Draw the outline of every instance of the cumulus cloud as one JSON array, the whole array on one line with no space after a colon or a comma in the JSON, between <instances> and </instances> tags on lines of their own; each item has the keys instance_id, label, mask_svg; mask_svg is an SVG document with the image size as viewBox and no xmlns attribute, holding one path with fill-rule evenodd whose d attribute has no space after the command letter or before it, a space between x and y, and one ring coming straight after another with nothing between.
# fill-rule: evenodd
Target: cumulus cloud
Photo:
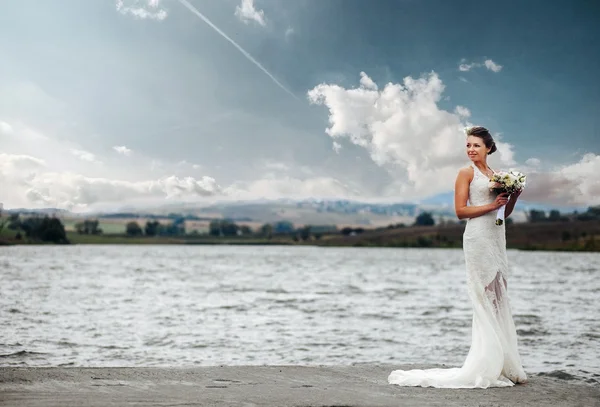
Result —
<instances>
[{"instance_id":1,"label":"cumulus cloud","mask_svg":"<svg viewBox=\"0 0 600 407\"><path fill-rule=\"evenodd\" d=\"M113 149L116 152L125 156L130 156L132 152L133 151L125 146L114 146Z\"/></svg>"},{"instance_id":2,"label":"cumulus cloud","mask_svg":"<svg viewBox=\"0 0 600 407\"><path fill-rule=\"evenodd\" d=\"M506 166L511 166L516 165L516 161L514 159L514 146L508 143L502 142L500 134L495 134L494 138L497 149L497 154L499 154L502 164Z\"/></svg>"},{"instance_id":3,"label":"cumulus cloud","mask_svg":"<svg viewBox=\"0 0 600 407\"><path fill-rule=\"evenodd\" d=\"M139 19L148 19L161 21L167 18L168 14L167 10L160 6L161 0L116 0L116 10L124 15L130 15Z\"/></svg>"},{"instance_id":4,"label":"cumulus cloud","mask_svg":"<svg viewBox=\"0 0 600 407\"><path fill-rule=\"evenodd\" d=\"M583 156L579 162L563 166L547 172L535 171L528 174L526 190L522 193L522 198L528 201L547 204L585 206L600 205L600 179L597 175L600 171L600 155L589 153Z\"/></svg>"},{"instance_id":5,"label":"cumulus cloud","mask_svg":"<svg viewBox=\"0 0 600 407\"><path fill-rule=\"evenodd\" d=\"M378 87L374 81L364 72L360 72L360 85L362 88L377 91Z\"/></svg>"},{"instance_id":6,"label":"cumulus cloud","mask_svg":"<svg viewBox=\"0 0 600 407\"><path fill-rule=\"evenodd\" d=\"M240 5L236 6L235 12L235 16L245 23L249 23L250 21L254 21L262 26L266 26L266 23L263 10L257 10L254 5L254 0L242 0Z\"/></svg>"},{"instance_id":7,"label":"cumulus cloud","mask_svg":"<svg viewBox=\"0 0 600 407\"><path fill-rule=\"evenodd\" d=\"M326 106L329 111L329 127L324 131L332 138L347 138L354 144L367 150L372 160L391 174L397 181L389 193L402 198L419 198L447 191L449 185L453 185L457 170L466 163L464 144L465 139L463 118L469 110L463 107L457 107L457 112L448 112L438 106L445 86L435 72L419 78L405 77L402 83L389 83L381 90L367 74L361 73L360 87L347 89L333 84L320 84L308 92L309 102ZM507 143L498 143L502 164L512 164L512 146Z\"/></svg>"},{"instance_id":8,"label":"cumulus cloud","mask_svg":"<svg viewBox=\"0 0 600 407\"><path fill-rule=\"evenodd\" d=\"M501 71L503 67L502 65L498 64L491 59L485 59L482 63L478 62L472 62L468 63L464 58L459 65L459 71L465 72L469 71L475 68L485 67L487 69L497 73Z\"/></svg>"},{"instance_id":9,"label":"cumulus cloud","mask_svg":"<svg viewBox=\"0 0 600 407\"><path fill-rule=\"evenodd\" d=\"M13 206L49 206L68 209L77 208L84 208L94 204L115 203L126 203L133 200L156 199L167 199L192 197L207 197L219 194L223 191L213 178L206 176L201 178L169 176L153 180L135 181L128 181L86 176L69 172L56 172L48 169L45 162L34 157L23 155L0 154L0 180L3 187L0 192L0 201L5 202Z\"/></svg>"},{"instance_id":10,"label":"cumulus cloud","mask_svg":"<svg viewBox=\"0 0 600 407\"><path fill-rule=\"evenodd\" d=\"M21 172L23 177L27 177L29 171L45 167L46 163L44 161L34 157L26 155L0 153L0 176L2 175Z\"/></svg>"},{"instance_id":11,"label":"cumulus cloud","mask_svg":"<svg viewBox=\"0 0 600 407\"><path fill-rule=\"evenodd\" d=\"M465 107L461 106L456 106L455 111L459 116L467 118L468 117L470 117L471 113L469 109Z\"/></svg>"},{"instance_id":12,"label":"cumulus cloud","mask_svg":"<svg viewBox=\"0 0 600 407\"><path fill-rule=\"evenodd\" d=\"M488 59L484 61L484 64L487 69L497 73L501 71L503 67L492 60L490 59Z\"/></svg>"}]
</instances>

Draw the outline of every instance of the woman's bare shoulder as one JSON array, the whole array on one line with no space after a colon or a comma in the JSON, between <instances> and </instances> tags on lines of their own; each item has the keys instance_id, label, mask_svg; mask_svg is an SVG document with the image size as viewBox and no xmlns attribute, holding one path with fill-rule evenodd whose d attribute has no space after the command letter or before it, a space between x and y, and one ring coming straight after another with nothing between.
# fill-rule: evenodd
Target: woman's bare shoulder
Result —
<instances>
[{"instance_id":1,"label":"woman's bare shoulder","mask_svg":"<svg viewBox=\"0 0 600 407\"><path fill-rule=\"evenodd\" d=\"M473 170L472 166L465 166L467 167L460 168L458 172L458 176L461 177L466 177L470 178L472 177L474 173L474 168Z\"/></svg>"}]
</instances>

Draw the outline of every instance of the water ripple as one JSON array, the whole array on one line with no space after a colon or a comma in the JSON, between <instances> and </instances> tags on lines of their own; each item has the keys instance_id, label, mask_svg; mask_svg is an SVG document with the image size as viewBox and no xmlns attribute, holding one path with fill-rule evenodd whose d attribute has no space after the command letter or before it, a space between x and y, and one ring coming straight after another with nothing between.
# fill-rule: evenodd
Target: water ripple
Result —
<instances>
[{"instance_id":1,"label":"water ripple","mask_svg":"<svg viewBox=\"0 0 600 407\"><path fill-rule=\"evenodd\" d=\"M166 366L260 364L439 363L461 365L469 349L472 315L466 289L464 261L461 249L381 249L349 248L198 246L21 246L0 248L0 366ZM590 381L600 369L600 322L596 296L600 289L600 254L591 253L554 253L509 251L510 270L509 289L522 359L527 372L546 372L565 380L586 370Z\"/></svg>"}]
</instances>

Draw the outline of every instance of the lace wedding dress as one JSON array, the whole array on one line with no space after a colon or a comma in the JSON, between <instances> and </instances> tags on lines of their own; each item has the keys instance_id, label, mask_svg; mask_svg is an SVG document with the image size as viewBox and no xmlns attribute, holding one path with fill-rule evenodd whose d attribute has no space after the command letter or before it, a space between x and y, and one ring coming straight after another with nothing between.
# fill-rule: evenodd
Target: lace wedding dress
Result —
<instances>
[{"instance_id":1,"label":"lace wedding dress","mask_svg":"<svg viewBox=\"0 0 600 407\"><path fill-rule=\"evenodd\" d=\"M432 369L396 370L389 375L388 382L395 385L447 388L482 388L512 386L518 382L525 382L527 378L522 366L518 350L516 331L511 312L507 290L508 264L506 252L505 225L495 225L496 210L482 216L468 219L463 236L463 248L467 272L467 287L473 310L471 347L462 367L445 369L439 368ZM473 164L474 176L469 189L469 205L479 206L493 202L495 195L488 190L489 179Z\"/></svg>"}]
</instances>

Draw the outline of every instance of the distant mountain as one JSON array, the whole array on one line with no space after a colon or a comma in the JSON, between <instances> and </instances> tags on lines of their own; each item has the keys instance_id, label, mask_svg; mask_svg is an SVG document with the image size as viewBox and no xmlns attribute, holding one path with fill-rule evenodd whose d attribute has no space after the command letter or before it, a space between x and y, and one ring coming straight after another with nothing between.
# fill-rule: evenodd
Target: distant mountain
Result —
<instances>
[{"instance_id":1,"label":"distant mountain","mask_svg":"<svg viewBox=\"0 0 600 407\"><path fill-rule=\"evenodd\" d=\"M296 224L331 225L379 226L400 223L412 223L417 215L422 211L418 205L413 203L379 203L352 201L343 199L331 200L310 198L302 200L285 199L246 201L223 201L206 205L196 205L188 203L176 204L172 203L154 208L133 212L130 208L126 211L97 214L104 218L124 217L128 218L143 217L141 218L158 217L167 218L182 217L187 219L204 221L216 218L226 218L237 222L256 223L269 223L281 221L288 221ZM440 211L439 215L443 214L447 211Z\"/></svg>"},{"instance_id":2,"label":"distant mountain","mask_svg":"<svg viewBox=\"0 0 600 407\"><path fill-rule=\"evenodd\" d=\"M449 192L440 194L429 197L420 201L420 205L425 205L432 206L430 205L449 206L454 206L454 190Z\"/></svg>"},{"instance_id":3,"label":"distant mountain","mask_svg":"<svg viewBox=\"0 0 600 407\"><path fill-rule=\"evenodd\" d=\"M130 205L124 206L119 210L75 214L63 209L52 208L34 209L24 208L5 210L9 213L42 214L54 215L66 218L94 217L107 219L182 218L186 220L202 222L206 223L215 218L226 218L237 222L258 224L288 221L295 224L364 226L369 227L376 227L400 223L411 224L419 213L426 211L432 213L437 221L456 220L454 209L453 191L428 198L417 203L365 202L342 199L318 199L312 198L301 200L287 199L244 201L222 201L210 204L183 202L136 209ZM555 208L549 206L535 205L520 201L518 206L519 210L515 212L515 221L526 220L525 211L535 209L548 211ZM584 212L587 208L561 208L560 211L564 213L576 210Z\"/></svg>"},{"instance_id":4,"label":"distant mountain","mask_svg":"<svg viewBox=\"0 0 600 407\"><path fill-rule=\"evenodd\" d=\"M67 210L63 209L53 208L15 208L9 209L2 210L7 213L34 214L41 214L54 215L61 216L71 214L71 212Z\"/></svg>"}]
</instances>

